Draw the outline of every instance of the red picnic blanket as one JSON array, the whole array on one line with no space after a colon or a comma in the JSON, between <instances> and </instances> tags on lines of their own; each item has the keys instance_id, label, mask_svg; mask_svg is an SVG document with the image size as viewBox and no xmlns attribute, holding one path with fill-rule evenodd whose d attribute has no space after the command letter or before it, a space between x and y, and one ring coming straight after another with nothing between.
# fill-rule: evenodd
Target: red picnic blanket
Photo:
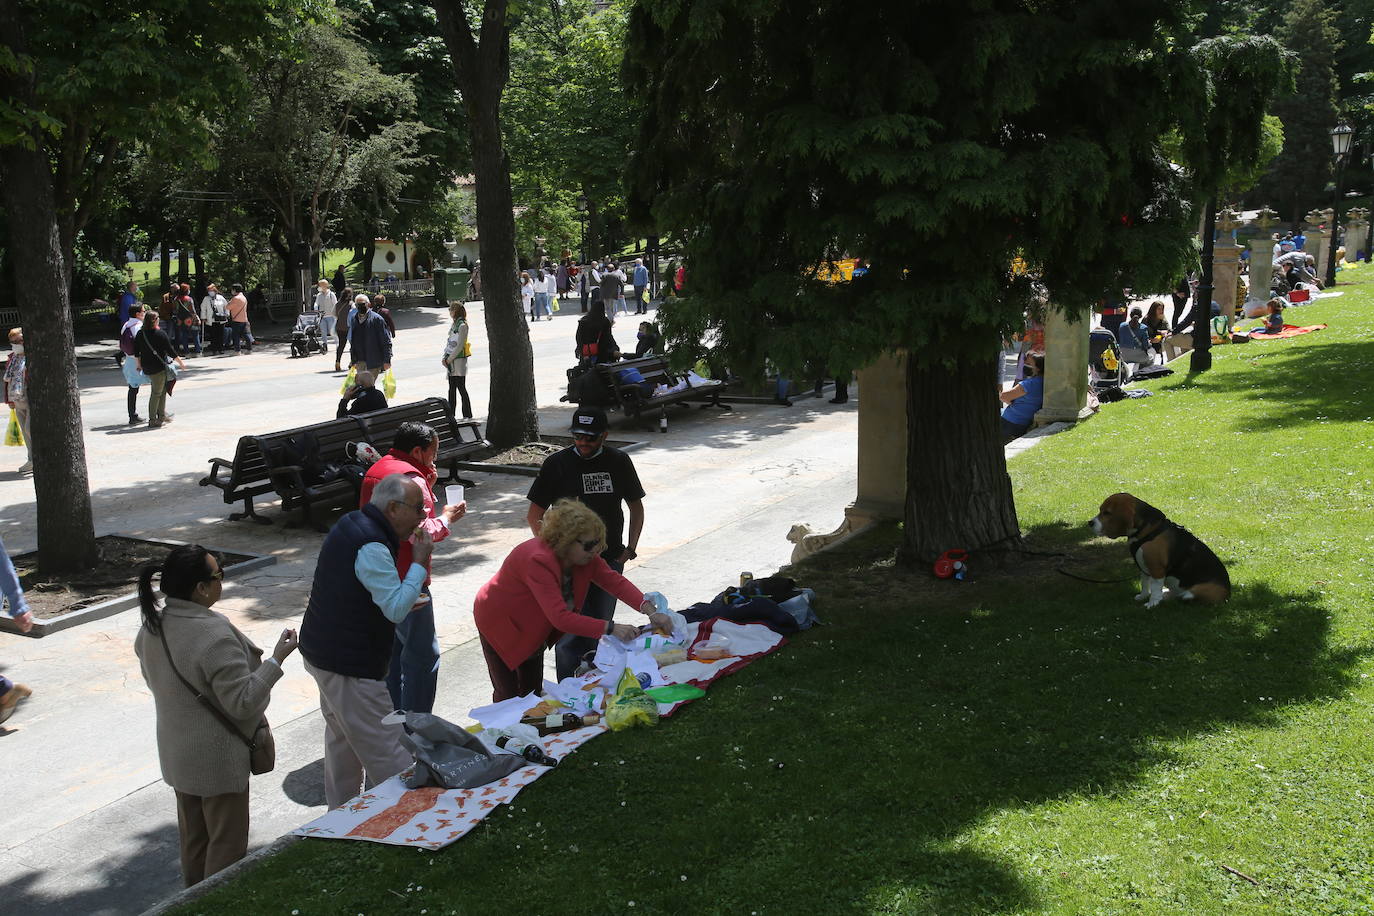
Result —
<instances>
[{"instance_id":1,"label":"red picnic blanket","mask_svg":"<svg viewBox=\"0 0 1374 916\"><path fill-rule=\"evenodd\" d=\"M1278 339L1289 338L1326 328L1328 326L1323 324L1308 326L1297 326L1289 324L1285 324L1280 332L1275 333L1267 332L1261 327L1251 330L1249 334L1252 340L1261 339Z\"/></svg>"}]
</instances>

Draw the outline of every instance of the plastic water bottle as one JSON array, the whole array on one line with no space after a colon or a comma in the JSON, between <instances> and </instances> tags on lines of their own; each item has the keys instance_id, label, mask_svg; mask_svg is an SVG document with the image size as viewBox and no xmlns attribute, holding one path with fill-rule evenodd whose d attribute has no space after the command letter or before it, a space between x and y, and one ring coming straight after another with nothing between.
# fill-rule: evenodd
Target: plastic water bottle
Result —
<instances>
[{"instance_id":1,"label":"plastic water bottle","mask_svg":"<svg viewBox=\"0 0 1374 916\"><path fill-rule=\"evenodd\" d=\"M659 431L662 433L666 433L668 429L668 422L665 416L661 416L659 424Z\"/></svg>"}]
</instances>

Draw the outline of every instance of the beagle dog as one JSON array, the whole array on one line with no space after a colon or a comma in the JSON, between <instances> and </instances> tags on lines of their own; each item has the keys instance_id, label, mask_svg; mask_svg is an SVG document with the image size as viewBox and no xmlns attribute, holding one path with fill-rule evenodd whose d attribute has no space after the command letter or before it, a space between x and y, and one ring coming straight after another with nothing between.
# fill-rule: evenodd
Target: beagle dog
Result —
<instances>
[{"instance_id":1,"label":"beagle dog","mask_svg":"<svg viewBox=\"0 0 1374 916\"><path fill-rule=\"evenodd\" d=\"M1116 493L1103 500L1098 515L1087 523L1095 533L1111 538L1127 537L1129 550L1141 571L1141 590L1134 600L1144 601L1147 608L1153 608L1166 597L1165 586L1170 589L1168 596L1214 604L1226 601L1232 592L1228 572L1215 553L1185 528L1168 520L1161 511L1128 493Z\"/></svg>"}]
</instances>

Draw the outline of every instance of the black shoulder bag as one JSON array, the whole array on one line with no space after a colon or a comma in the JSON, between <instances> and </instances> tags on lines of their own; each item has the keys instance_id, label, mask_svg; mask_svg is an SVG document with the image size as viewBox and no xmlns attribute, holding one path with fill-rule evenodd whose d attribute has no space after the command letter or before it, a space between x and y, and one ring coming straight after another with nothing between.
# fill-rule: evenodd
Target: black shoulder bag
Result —
<instances>
[{"instance_id":1,"label":"black shoulder bag","mask_svg":"<svg viewBox=\"0 0 1374 916\"><path fill-rule=\"evenodd\" d=\"M165 629L159 626L159 634L170 665L177 678L194 694L196 699L208 710L233 734L246 744L250 752L250 774L261 775L272 771L275 764L275 741L268 722L264 716L250 738L241 733L231 719L206 696L182 676L174 662L165 635Z\"/></svg>"}]
</instances>

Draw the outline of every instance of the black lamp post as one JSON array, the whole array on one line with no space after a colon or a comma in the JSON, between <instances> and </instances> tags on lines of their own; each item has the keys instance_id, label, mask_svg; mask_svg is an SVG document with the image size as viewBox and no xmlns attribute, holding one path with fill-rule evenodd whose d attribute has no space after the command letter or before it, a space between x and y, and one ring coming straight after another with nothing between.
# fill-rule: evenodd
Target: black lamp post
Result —
<instances>
[{"instance_id":1,"label":"black lamp post","mask_svg":"<svg viewBox=\"0 0 1374 916\"><path fill-rule=\"evenodd\" d=\"M586 243L587 214L589 207L589 201L585 194L579 194L576 204L580 226L580 250L581 258L580 263L584 264L588 263Z\"/></svg>"},{"instance_id":2,"label":"black lamp post","mask_svg":"<svg viewBox=\"0 0 1374 916\"><path fill-rule=\"evenodd\" d=\"M1325 286L1329 288L1335 284L1336 268L1336 251L1344 166L1353 140L1353 129L1341 122L1329 132L1332 140L1335 171L1335 194L1332 210L1332 217L1328 239L1329 250L1325 276Z\"/></svg>"}]
</instances>

